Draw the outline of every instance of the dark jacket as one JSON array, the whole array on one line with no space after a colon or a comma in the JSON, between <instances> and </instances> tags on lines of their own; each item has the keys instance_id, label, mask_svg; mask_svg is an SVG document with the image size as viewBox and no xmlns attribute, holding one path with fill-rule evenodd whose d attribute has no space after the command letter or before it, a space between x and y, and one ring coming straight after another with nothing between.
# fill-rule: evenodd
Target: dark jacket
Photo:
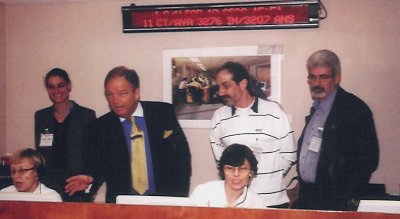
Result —
<instances>
[{"instance_id":1,"label":"dark jacket","mask_svg":"<svg viewBox=\"0 0 400 219\"><path fill-rule=\"evenodd\" d=\"M83 162L86 156L87 151L88 137L89 131L88 133L89 124L95 121L96 117L95 113L93 110L83 107L72 101L73 107L69 115L69 123L66 138L66 161L65 168L58 167L53 163L59 159L55 154L55 146L47 147L40 146L41 135L47 128L50 133L54 133L54 119L53 114L54 108L51 106L40 110L35 113L35 145L36 149L45 159L46 163L43 175L41 181L47 186L59 192L65 201L67 199L73 201L83 201L78 196L74 197L70 197L64 193L65 180L69 177L78 174L82 174L83 168Z\"/></svg>"},{"instance_id":2,"label":"dark jacket","mask_svg":"<svg viewBox=\"0 0 400 219\"><path fill-rule=\"evenodd\" d=\"M156 195L161 196L188 196L191 173L191 157L187 140L178 122L172 105L160 102L155 102L141 101L142 105L149 138L153 165L154 178L156 189ZM96 125L94 129L93 142L88 167L88 174L95 178L94 189L90 192L94 193L99 185L104 181L106 184L106 202L111 203L115 203L117 195L131 194L131 185L130 156L128 150L121 123L118 116L114 112L110 112L97 119ZM164 132L172 129L172 134L164 139Z\"/></svg>"},{"instance_id":3,"label":"dark jacket","mask_svg":"<svg viewBox=\"0 0 400 219\"><path fill-rule=\"evenodd\" d=\"M337 210L349 210L349 205L351 201L359 198L368 184L372 173L376 170L379 160L379 150L377 137L375 127L371 110L361 99L339 87L330 112L325 123L323 134L315 184L310 187L303 182L300 177L300 191L298 203L299 208L314 209ZM305 127L298 143L301 148ZM302 149L298 148L298 157ZM310 118L306 118L307 123Z\"/></svg>"}]
</instances>

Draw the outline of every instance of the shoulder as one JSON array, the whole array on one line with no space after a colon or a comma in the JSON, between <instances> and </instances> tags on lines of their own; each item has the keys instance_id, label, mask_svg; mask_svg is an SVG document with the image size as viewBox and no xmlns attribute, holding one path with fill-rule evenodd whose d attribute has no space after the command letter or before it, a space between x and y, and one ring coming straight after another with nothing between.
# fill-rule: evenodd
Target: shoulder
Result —
<instances>
[{"instance_id":1,"label":"shoulder","mask_svg":"<svg viewBox=\"0 0 400 219\"><path fill-rule=\"evenodd\" d=\"M41 186L40 190L41 194L53 195L58 197L58 201L62 202L60 201L62 201L60 194L54 190L49 188L45 185L42 183L39 185Z\"/></svg>"},{"instance_id":2,"label":"shoulder","mask_svg":"<svg viewBox=\"0 0 400 219\"><path fill-rule=\"evenodd\" d=\"M266 100L259 98L258 101L258 113L267 115L267 114L279 119L287 117L287 114L279 103L275 101L267 100Z\"/></svg>"},{"instance_id":3,"label":"shoulder","mask_svg":"<svg viewBox=\"0 0 400 219\"><path fill-rule=\"evenodd\" d=\"M258 97L259 110L263 111L267 110L272 111L283 111L283 109L281 105L278 102L270 100L266 100L259 98Z\"/></svg>"},{"instance_id":4,"label":"shoulder","mask_svg":"<svg viewBox=\"0 0 400 219\"><path fill-rule=\"evenodd\" d=\"M161 107L166 108L173 108L173 105L169 103L165 102L157 101L140 101L141 104L144 109L147 108L154 108L156 109ZM160 110L162 110L161 108Z\"/></svg>"},{"instance_id":5,"label":"shoulder","mask_svg":"<svg viewBox=\"0 0 400 219\"><path fill-rule=\"evenodd\" d=\"M10 185L10 186L4 188L0 190L0 192L17 192L17 191L14 185Z\"/></svg>"},{"instance_id":6,"label":"shoulder","mask_svg":"<svg viewBox=\"0 0 400 219\"><path fill-rule=\"evenodd\" d=\"M54 107L50 106L39 110L35 112L35 116L39 116L46 115L52 113L53 109L52 108Z\"/></svg>"},{"instance_id":7,"label":"shoulder","mask_svg":"<svg viewBox=\"0 0 400 219\"><path fill-rule=\"evenodd\" d=\"M371 111L368 105L360 98L352 93L348 92L341 88L339 88L337 94L337 100L335 100L334 104L341 105L347 109L345 110L354 111L364 111L371 112Z\"/></svg>"},{"instance_id":8,"label":"shoulder","mask_svg":"<svg viewBox=\"0 0 400 219\"><path fill-rule=\"evenodd\" d=\"M107 113L98 118L97 118L96 122L99 124L104 123L108 123L113 120L118 121L119 117L114 113L111 111Z\"/></svg>"},{"instance_id":9,"label":"shoulder","mask_svg":"<svg viewBox=\"0 0 400 219\"><path fill-rule=\"evenodd\" d=\"M219 120L224 118L231 117L232 115L232 107L228 106L223 106L221 107L215 111L214 111L212 120Z\"/></svg>"},{"instance_id":10,"label":"shoulder","mask_svg":"<svg viewBox=\"0 0 400 219\"><path fill-rule=\"evenodd\" d=\"M95 111L89 108L82 106L78 104L74 101L70 101L72 102L74 106L74 110L81 111L79 112L93 114L95 113Z\"/></svg>"}]
</instances>

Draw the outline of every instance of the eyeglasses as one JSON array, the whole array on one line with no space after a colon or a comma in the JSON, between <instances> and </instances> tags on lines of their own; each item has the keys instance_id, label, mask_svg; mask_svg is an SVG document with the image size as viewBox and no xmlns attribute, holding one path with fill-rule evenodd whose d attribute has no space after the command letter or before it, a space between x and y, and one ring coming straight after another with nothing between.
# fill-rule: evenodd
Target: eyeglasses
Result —
<instances>
[{"instance_id":1,"label":"eyeglasses","mask_svg":"<svg viewBox=\"0 0 400 219\"><path fill-rule=\"evenodd\" d=\"M61 89L67 86L67 83L60 83L58 84L48 84L46 85L47 89L52 90L56 88Z\"/></svg>"},{"instance_id":2,"label":"eyeglasses","mask_svg":"<svg viewBox=\"0 0 400 219\"><path fill-rule=\"evenodd\" d=\"M244 166L235 167L233 166L228 165L224 165L224 170L225 172L234 173L237 169L240 174L241 174L250 172L250 169L248 167Z\"/></svg>"},{"instance_id":3,"label":"eyeglasses","mask_svg":"<svg viewBox=\"0 0 400 219\"><path fill-rule=\"evenodd\" d=\"M334 78L335 76L334 74L330 74L330 75L323 74L318 76L310 74L308 74L307 79L310 81L316 81L317 79L317 78L322 81L325 81L331 78Z\"/></svg>"},{"instance_id":4,"label":"eyeglasses","mask_svg":"<svg viewBox=\"0 0 400 219\"><path fill-rule=\"evenodd\" d=\"M15 170L11 170L11 175L15 175L17 173L21 175L25 175L30 171L36 168L37 167L31 167L33 168L23 169Z\"/></svg>"}]
</instances>

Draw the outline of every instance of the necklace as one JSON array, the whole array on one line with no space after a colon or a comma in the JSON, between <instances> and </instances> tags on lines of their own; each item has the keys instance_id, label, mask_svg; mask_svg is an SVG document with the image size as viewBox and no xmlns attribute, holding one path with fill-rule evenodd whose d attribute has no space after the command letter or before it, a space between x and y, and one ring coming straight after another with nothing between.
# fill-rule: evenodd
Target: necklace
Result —
<instances>
[{"instance_id":1,"label":"necklace","mask_svg":"<svg viewBox=\"0 0 400 219\"><path fill-rule=\"evenodd\" d=\"M55 110L54 112L59 115L65 115L69 113L70 111L69 107L68 109L63 111L59 111Z\"/></svg>"},{"instance_id":2,"label":"necklace","mask_svg":"<svg viewBox=\"0 0 400 219\"><path fill-rule=\"evenodd\" d=\"M66 110L60 111L54 108L54 113L58 115L64 115L68 114L71 110L72 109L72 105L73 104L69 103L69 106Z\"/></svg>"}]
</instances>

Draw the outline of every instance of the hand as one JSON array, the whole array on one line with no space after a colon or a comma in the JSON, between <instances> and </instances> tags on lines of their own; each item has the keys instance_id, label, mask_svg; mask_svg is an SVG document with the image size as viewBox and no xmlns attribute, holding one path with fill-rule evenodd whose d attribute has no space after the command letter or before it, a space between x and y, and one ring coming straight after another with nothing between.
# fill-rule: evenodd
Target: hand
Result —
<instances>
[{"instance_id":1,"label":"hand","mask_svg":"<svg viewBox=\"0 0 400 219\"><path fill-rule=\"evenodd\" d=\"M66 180L67 184L65 187L65 192L71 196L72 195L79 191L82 191L88 188L89 185L93 182L93 178L91 176L85 175L77 175L71 177Z\"/></svg>"}]
</instances>

